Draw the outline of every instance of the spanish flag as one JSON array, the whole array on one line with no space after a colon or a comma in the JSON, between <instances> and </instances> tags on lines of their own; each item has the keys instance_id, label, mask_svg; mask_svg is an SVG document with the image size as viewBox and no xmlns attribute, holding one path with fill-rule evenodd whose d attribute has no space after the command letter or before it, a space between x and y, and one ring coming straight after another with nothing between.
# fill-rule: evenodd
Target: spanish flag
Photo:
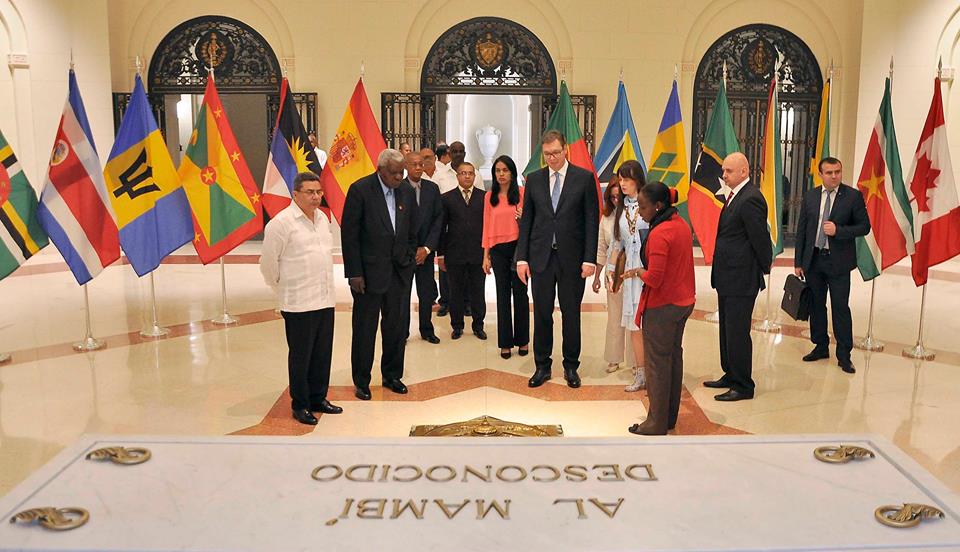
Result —
<instances>
[{"instance_id":1,"label":"spanish flag","mask_svg":"<svg viewBox=\"0 0 960 552\"><path fill-rule=\"evenodd\" d=\"M263 218L259 192L237 143L211 75L208 79L204 96L186 152L178 171L193 214L194 234L193 242L203 265L215 261L263 229Z\"/></svg>"},{"instance_id":2,"label":"spanish flag","mask_svg":"<svg viewBox=\"0 0 960 552\"><path fill-rule=\"evenodd\" d=\"M385 149L386 145L369 103L361 78L357 84L330 147L328 160L321 175L321 183L326 201L338 222L342 221L343 206L349 187L361 178L375 172L377 156Z\"/></svg>"}]
</instances>

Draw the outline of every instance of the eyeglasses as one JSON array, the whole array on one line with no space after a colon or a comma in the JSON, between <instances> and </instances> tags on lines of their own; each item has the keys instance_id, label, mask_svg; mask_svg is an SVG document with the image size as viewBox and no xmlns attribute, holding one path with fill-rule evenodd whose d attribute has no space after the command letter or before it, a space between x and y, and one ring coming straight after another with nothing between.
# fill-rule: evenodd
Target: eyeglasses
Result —
<instances>
[{"instance_id":1,"label":"eyeglasses","mask_svg":"<svg viewBox=\"0 0 960 552\"><path fill-rule=\"evenodd\" d=\"M543 151L543 155L546 157L554 158L562 156L564 154L564 150L559 150L555 151Z\"/></svg>"}]
</instances>

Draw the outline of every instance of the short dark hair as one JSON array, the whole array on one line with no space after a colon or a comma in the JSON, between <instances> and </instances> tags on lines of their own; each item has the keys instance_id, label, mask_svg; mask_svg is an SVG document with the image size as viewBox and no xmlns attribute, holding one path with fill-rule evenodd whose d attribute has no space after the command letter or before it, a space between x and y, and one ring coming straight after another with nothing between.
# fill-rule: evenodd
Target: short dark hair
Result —
<instances>
[{"instance_id":1,"label":"short dark hair","mask_svg":"<svg viewBox=\"0 0 960 552\"><path fill-rule=\"evenodd\" d=\"M313 182L320 182L320 177L316 174L309 171L305 171L297 174L294 179L294 191L299 191L302 189L303 183L308 181Z\"/></svg>"},{"instance_id":2,"label":"short dark hair","mask_svg":"<svg viewBox=\"0 0 960 552\"><path fill-rule=\"evenodd\" d=\"M654 205L661 203L666 207L672 206L674 202L674 194L668 186L658 181L649 182L639 190L649 202Z\"/></svg>"},{"instance_id":3,"label":"short dark hair","mask_svg":"<svg viewBox=\"0 0 960 552\"><path fill-rule=\"evenodd\" d=\"M842 166L842 162L838 159L834 157L828 156L821 159L818 164L818 172L822 172L824 164L832 164L830 165L836 164Z\"/></svg>"},{"instance_id":4,"label":"short dark hair","mask_svg":"<svg viewBox=\"0 0 960 552\"><path fill-rule=\"evenodd\" d=\"M466 161L464 161L460 163L460 165L457 170L458 170L459 173L459 168L465 166L463 165L468 165L475 169L476 171L476 166L470 162Z\"/></svg>"},{"instance_id":5,"label":"short dark hair","mask_svg":"<svg viewBox=\"0 0 960 552\"><path fill-rule=\"evenodd\" d=\"M443 143L439 143L434 150L435 153L438 158L443 156L447 154L449 149L449 146Z\"/></svg>"},{"instance_id":6,"label":"short dark hair","mask_svg":"<svg viewBox=\"0 0 960 552\"><path fill-rule=\"evenodd\" d=\"M547 144L559 140L562 146L566 146L567 144L565 137L560 131L556 130L547 130L542 136L541 145Z\"/></svg>"}]
</instances>

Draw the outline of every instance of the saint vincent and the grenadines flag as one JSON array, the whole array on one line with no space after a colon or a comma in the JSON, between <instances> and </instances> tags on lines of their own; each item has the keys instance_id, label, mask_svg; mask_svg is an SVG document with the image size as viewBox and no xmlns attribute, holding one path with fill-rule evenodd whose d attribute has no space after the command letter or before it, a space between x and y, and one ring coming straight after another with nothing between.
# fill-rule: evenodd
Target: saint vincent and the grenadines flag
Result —
<instances>
[{"instance_id":1,"label":"saint vincent and the grenadines flag","mask_svg":"<svg viewBox=\"0 0 960 552\"><path fill-rule=\"evenodd\" d=\"M343 206L349 187L360 178L372 174L376 169L376 159L386 147L384 140L367 98L361 77L357 84L330 147L328 159L321 175L321 183L325 199L338 222L342 220Z\"/></svg>"},{"instance_id":2,"label":"saint vincent and the grenadines flag","mask_svg":"<svg viewBox=\"0 0 960 552\"><path fill-rule=\"evenodd\" d=\"M593 161L599 181L605 184L609 181L625 160L637 160L645 169L645 163L641 150L628 101L624 83L620 81L618 87L617 101Z\"/></svg>"},{"instance_id":3,"label":"saint vincent and the grenadines flag","mask_svg":"<svg viewBox=\"0 0 960 552\"><path fill-rule=\"evenodd\" d=\"M204 96L186 152L179 169L179 175L192 212L194 229L193 242L202 263L207 264L218 259L263 229L263 219L259 192L237 143L211 75L208 79Z\"/></svg>"},{"instance_id":4,"label":"saint vincent and the grenadines flag","mask_svg":"<svg viewBox=\"0 0 960 552\"><path fill-rule=\"evenodd\" d=\"M193 221L186 196L164 140L157 126L146 97L141 78L137 74L132 95L104 170L107 189L116 217L121 246L138 276L144 276L154 270L167 255L194 239Z\"/></svg>"},{"instance_id":5,"label":"saint vincent and the grenadines flag","mask_svg":"<svg viewBox=\"0 0 960 552\"><path fill-rule=\"evenodd\" d=\"M40 225L37 216L38 201L35 191L28 181L10 145L0 131L0 280L14 271L28 259L48 244L48 239Z\"/></svg>"},{"instance_id":6,"label":"saint vincent and the grenadines flag","mask_svg":"<svg viewBox=\"0 0 960 552\"><path fill-rule=\"evenodd\" d=\"M767 207L767 221L772 243L773 256L775 257L783 251L783 245L781 219L782 207L782 158L780 142L780 125L778 93L777 89L778 83L776 71L771 81L768 97L768 106L766 117L759 188L765 199Z\"/></svg>"},{"instance_id":7,"label":"saint vincent and the grenadines flag","mask_svg":"<svg viewBox=\"0 0 960 552\"><path fill-rule=\"evenodd\" d=\"M647 173L647 181L659 181L677 190L678 201L675 205L679 213L685 220L689 221L688 200L690 185L684 139L684 134L677 83L674 79L651 155L651 163Z\"/></svg>"},{"instance_id":8,"label":"saint vincent and the grenadines flag","mask_svg":"<svg viewBox=\"0 0 960 552\"><path fill-rule=\"evenodd\" d=\"M284 77L281 84L280 103L277 120L272 139L264 182L263 205L270 217L274 217L291 203L294 179L298 173L308 171L320 175L322 169L291 95L288 80Z\"/></svg>"}]
</instances>

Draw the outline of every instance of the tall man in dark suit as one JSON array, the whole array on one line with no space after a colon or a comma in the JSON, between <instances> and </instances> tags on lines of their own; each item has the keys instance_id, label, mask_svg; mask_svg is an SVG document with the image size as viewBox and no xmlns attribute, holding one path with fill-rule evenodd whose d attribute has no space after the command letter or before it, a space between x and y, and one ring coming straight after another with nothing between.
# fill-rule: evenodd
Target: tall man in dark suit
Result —
<instances>
[{"instance_id":1,"label":"tall man in dark suit","mask_svg":"<svg viewBox=\"0 0 960 552\"><path fill-rule=\"evenodd\" d=\"M414 194L418 206L414 222L417 238L417 248L415 257L416 267L414 275L418 299L419 329L422 340L437 345L440 341L436 335L432 321L432 306L438 295L434 261L440 238L442 218L442 208L439 188L435 183L424 178L424 160L420 153L408 153L405 158L407 177L402 185ZM405 311L405 335L409 334L410 309Z\"/></svg>"},{"instance_id":2,"label":"tall man in dark suit","mask_svg":"<svg viewBox=\"0 0 960 552\"><path fill-rule=\"evenodd\" d=\"M488 338L483 328L486 306L484 294L486 275L482 267L483 255L482 243L484 200L484 190L473 187L476 176L475 166L468 162L461 162L457 170L458 188L442 194L443 218L439 261L441 269L447 272L450 292L450 312L452 332L451 338L455 340L463 336L465 295L470 300L473 332L481 341Z\"/></svg>"},{"instance_id":3,"label":"tall man in dark suit","mask_svg":"<svg viewBox=\"0 0 960 552\"><path fill-rule=\"evenodd\" d=\"M410 282L413 277L417 239L415 230L416 202L412 189L401 187L405 161L399 151L387 148L378 156L376 172L357 181L350 187L344 204L341 233L345 275L348 279L353 297L351 364L356 397L362 400L369 400L371 375L378 321L382 331L381 369L383 386L396 393L405 394L407 389L401 380L403 374L405 345L404 310L410 310Z\"/></svg>"},{"instance_id":4,"label":"tall man in dark suit","mask_svg":"<svg viewBox=\"0 0 960 552\"><path fill-rule=\"evenodd\" d=\"M842 185L842 164L837 158L827 157L821 160L818 167L824 186L809 190L804 194L798 223L795 253L795 275L805 279L812 293L810 320L811 339L816 347L802 359L808 362L829 358L829 337L827 331L826 299L829 291L838 364L845 373L856 373L850 355L853 344L852 319L849 306L850 272L857 266L856 257L855 238L870 233L870 223L862 193L856 188Z\"/></svg>"},{"instance_id":5,"label":"tall man in dark suit","mask_svg":"<svg viewBox=\"0 0 960 552\"><path fill-rule=\"evenodd\" d=\"M730 389L714 398L719 401L735 401L753 398L755 385L752 376L752 342L750 334L753 308L759 291L765 288L764 275L770 272L772 261L772 244L767 222L767 206L761 191L750 182L748 160L740 152L727 155L722 164L722 178L730 189L719 219L710 285L717 290L719 307L720 359L724 375L717 380L704 382L705 387Z\"/></svg>"},{"instance_id":6,"label":"tall man in dark suit","mask_svg":"<svg viewBox=\"0 0 960 552\"><path fill-rule=\"evenodd\" d=\"M525 283L531 274L534 309L534 348L536 371L527 384L531 387L538 387L551 378L552 363L554 299L559 297L562 321L562 347L564 376L570 388L579 388L581 383L578 373L581 344L580 306L584 292L585 280L593 275L596 269L599 216L598 196L594 176L591 172L571 164L566 160L566 141L562 133L552 130L546 132L542 139L542 151L547 167L530 174L527 180L516 253L518 277Z\"/></svg>"}]
</instances>

